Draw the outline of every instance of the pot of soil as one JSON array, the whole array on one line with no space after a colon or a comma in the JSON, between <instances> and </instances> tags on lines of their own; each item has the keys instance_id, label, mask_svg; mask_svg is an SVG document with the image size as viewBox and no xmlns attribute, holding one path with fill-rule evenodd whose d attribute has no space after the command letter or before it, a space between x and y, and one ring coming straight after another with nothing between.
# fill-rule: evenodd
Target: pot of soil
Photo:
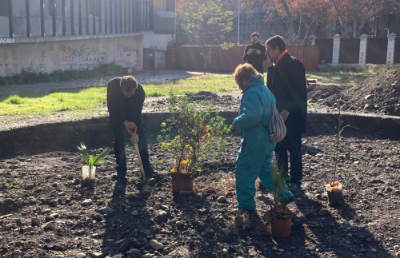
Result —
<instances>
[{"instance_id":1,"label":"pot of soil","mask_svg":"<svg viewBox=\"0 0 400 258\"><path fill-rule=\"evenodd\" d=\"M89 187L94 187L95 183L95 176L96 168L94 165L91 169L89 166L83 166L82 169L82 177L81 186L84 187L88 186Z\"/></svg>"},{"instance_id":2,"label":"pot of soil","mask_svg":"<svg viewBox=\"0 0 400 258\"><path fill-rule=\"evenodd\" d=\"M188 191L192 191L193 189L193 175L190 173L171 173L172 183L172 190L173 192Z\"/></svg>"},{"instance_id":3,"label":"pot of soil","mask_svg":"<svg viewBox=\"0 0 400 258\"><path fill-rule=\"evenodd\" d=\"M273 237L282 238L286 238L290 236L291 234L291 221L293 213L286 207L285 206L284 210L279 212L269 211L268 219L271 223L271 232Z\"/></svg>"},{"instance_id":4,"label":"pot of soil","mask_svg":"<svg viewBox=\"0 0 400 258\"><path fill-rule=\"evenodd\" d=\"M344 203L344 199L342 189L342 184L338 182L337 182L330 184L326 185L326 189L330 205L333 206L338 206L343 204Z\"/></svg>"}]
</instances>

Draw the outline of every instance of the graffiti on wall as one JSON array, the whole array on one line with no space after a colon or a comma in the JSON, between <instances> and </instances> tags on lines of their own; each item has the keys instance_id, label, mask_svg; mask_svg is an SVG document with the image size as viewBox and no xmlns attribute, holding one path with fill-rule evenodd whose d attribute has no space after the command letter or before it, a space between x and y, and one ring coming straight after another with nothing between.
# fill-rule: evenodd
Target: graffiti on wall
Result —
<instances>
[{"instance_id":1,"label":"graffiti on wall","mask_svg":"<svg viewBox=\"0 0 400 258\"><path fill-rule=\"evenodd\" d=\"M62 45L59 51L55 51L52 55L51 58L55 65L64 65L68 64L73 65L94 65L105 64L107 60L106 57L106 52L99 51L98 47L88 47L84 45L78 48L73 48L68 46Z\"/></svg>"},{"instance_id":2,"label":"graffiti on wall","mask_svg":"<svg viewBox=\"0 0 400 258\"><path fill-rule=\"evenodd\" d=\"M0 38L0 44L2 44L15 43L15 39L13 38Z\"/></svg>"},{"instance_id":3,"label":"graffiti on wall","mask_svg":"<svg viewBox=\"0 0 400 258\"><path fill-rule=\"evenodd\" d=\"M31 47L22 44L14 45L9 48L0 48L0 56L4 57L0 62L0 75L5 76L20 73L23 69L27 71L42 72L50 72L56 70L79 70L96 68L99 65L113 62L118 65L124 68L133 68L134 71L139 71L143 69L143 51L142 47L143 43L141 38L134 38L127 40L120 39L116 40L112 39L101 42L86 41L81 43L75 42L45 43Z\"/></svg>"}]
</instances>

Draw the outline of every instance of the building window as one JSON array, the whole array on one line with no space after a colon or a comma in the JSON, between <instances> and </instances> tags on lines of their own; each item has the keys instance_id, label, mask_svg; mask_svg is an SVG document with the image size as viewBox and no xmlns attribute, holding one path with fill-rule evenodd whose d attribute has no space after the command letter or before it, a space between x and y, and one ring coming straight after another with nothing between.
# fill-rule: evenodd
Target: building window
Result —
<instances>
[{"instance_id":1,"label":"building window","mask_svg":"<svg viewBox=\"0 0 400 258\"><path fill-rule=\"evenodd\" d=\"M9 16L9 3L8 5L9 0L0 0L0 16Z\"/></svg>"}]
</instances>

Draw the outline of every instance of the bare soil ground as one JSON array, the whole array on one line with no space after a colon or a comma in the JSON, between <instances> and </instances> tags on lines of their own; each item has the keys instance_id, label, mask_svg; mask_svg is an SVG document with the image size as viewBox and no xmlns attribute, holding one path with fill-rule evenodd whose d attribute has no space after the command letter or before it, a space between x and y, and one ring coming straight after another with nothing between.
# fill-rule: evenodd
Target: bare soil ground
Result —
<instances>
[{"instance_id":1,"label":"bare soil ground","mask_svg":"<svg viewBox=\"0 0 400 258\"><path fill-rule=\"evenodd\" d=\"M336 107L336 103L337 99L343 99L342 110L353 112L358 112L379 114L396 116L400 116L400 69L393 69L380 75L369 78L357 85L353 86L318 85L310 85L308 88L308 98L313 101L317 101L316 106L324 108L325 107L332 108Z\"/></svg>"},{"instance_id":2,"label":"bare soil ground","mask_svg":"<svg viewBox=\"0 0 400 258\"><path fill-rule=\"evenodd\" d=\"M310 134L303 139L304 181L304 191L290 207L294 214L291 237L284 239L275 239L268 235L259 235L252 229L237 229L232 225L233 210L236 204L234 167L240 139L237 135L227 136L229 146L216 161L207 161L204 165L205 171L195 179L195 192L190 195L171 193L171 181L167 172L171 167L172 156L155 145L150 146L152 164L159 173L163 174L161 181L149 191L138 191L135 185L140 181L140 174L133 148L128 148L129 171L127 184L112 181L111 176L114 171L113 155L107 156L104 168L97 169L95 190L80 187L79 180L82 163L77 152L66 151L45 153L32 156L14 156L0 161L0 175L2 179L0 194L0 253L2 257L121 257L353 257L399 257L400 187L400 144L396 141L351 137L343 138L339 167L339 181L344 184L346 205L339 208L331 208L323 188L331 179L333 167L333 136L322 136ZM263 215L272 198L266 190L257 188L256 198L259 215ZM153 239L164 246L157 251L150 243ZM109 206L113 212L105 215L100 209Z\"/></svg>"}]
</instances>

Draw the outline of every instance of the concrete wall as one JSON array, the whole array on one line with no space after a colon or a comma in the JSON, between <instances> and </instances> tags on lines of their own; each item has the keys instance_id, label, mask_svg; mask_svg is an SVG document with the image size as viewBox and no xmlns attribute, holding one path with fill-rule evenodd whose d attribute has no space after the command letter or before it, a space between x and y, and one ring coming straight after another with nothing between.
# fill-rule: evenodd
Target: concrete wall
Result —
<instances>
[{"instance_id":1,"label":"concrete wall","mask_svg":"<svg viewBox=\"0 0 400 258\"><path fill-rule=\"evenodd\" d=\"M143 71L143 48L155 49L155 69L166 69L167 46L173 43L174 35L145 34L143 35L132 36L78 40L54 41L35 43L22 43L0 44L0 76L8 76L19 73L24 69L29 69L38 72L50 72L56 70L61 70L70 69L74 70L85 69L91 69L101 64L107 64L113 62L125 68L134 68L133 71Z\"/></svg>"},{"instance_id":2,"label":"concrete wall","mask_svg":"<svg viewBox=\"0 0 400 258\"><path fill-rule=\"evenodd\" d=\"M54 70L60 70L71 69L75 70L84 69L90 69L98 65L114 62L119 65L125 68L130 67L134 68L134 72L143 70L143 40L144 34L140 36L94 39L70 41L21 44L0 44L0 76L7 76L20 73L22 69L31 69L37 72L50 72Z\"/></svg>"}]
</instances>

